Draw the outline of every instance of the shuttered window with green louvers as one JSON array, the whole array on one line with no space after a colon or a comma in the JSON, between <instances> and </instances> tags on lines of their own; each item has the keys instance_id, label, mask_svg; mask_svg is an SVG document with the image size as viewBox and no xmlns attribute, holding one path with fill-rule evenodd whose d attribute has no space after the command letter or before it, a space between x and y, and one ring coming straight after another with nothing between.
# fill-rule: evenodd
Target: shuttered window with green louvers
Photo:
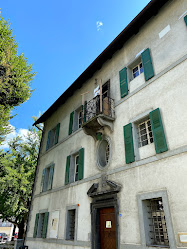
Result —
<instances>
[{"instance_id":1,"label":"shuttered window with green louvers","mask_svg":"<svg viewBox=\"0 0 187 249\"><path fill-rule=\"evenodd\" d=\"M153 135L154 140L155 148L157 154L160 153L164 152L168 150L166 140L163 126L160 111L158 107L157 109L151 112L150 111L150 116L151 124Z\"/></svg>"},{"instance_id":2,"label":"shuttered window with green louvers","mask_svg":"<svg viewBox=\"0 0 187 249\"><path fill-rule=\"evenodd\" d=\"M80 180L82 180L84 176L84 148L81 148L78 152L72 155L67 156L66 163L65 180L65 185L66 185L73 182Z\"/></svg>"},{"instance_id":3,"label":"shuttered window with green louvers","mask_svg":"<svg viewBox=\"0 0 187 249\"><path fill-rule=\"evenodd\" d=\"M124 68L119 72L120 82L120 86L121 98L126 97L124 96L128 95L128 86L127 73L127 69L126 67Z\"/></svg>"},{"instance_id":4,"label":"shuttered window with green louvers","mask_svg":"<svg viewBox=\"0 0 187 249\"><path fill-rule=\"evenodd\" d=\"M47 233L48 223L49 212L45 212L47 213L38 213L36 214L35 223L33 237L36 238L36 237L41 238L45 238L47 237Z\"/></svg>"},{"instance_id":5,"label":"shuttered window with green louvers","mask_svg":"<svg viewBox=\"0 0 187 249\"><path fill-rule=\"evenodd\" d=\"M58 123L53 129L48 132L48 137L46 147L46 151L52 147L56 144L58 143L60 128L60 123Z\"/></svg>"},{"instance_id":6,"label":"shuttered window with green louvers","mask_svg":"<svg viewBox=\"0 0 187 249\"><path fill-rule=\"evenodd\" d=\"M52 189L53 178L54 172L54 166L56 165L52 164L48 167L43 169L42 177L41 182L41 192L44 192L48 190Z\"/></svg>"},{"instance_id":7,"label":"shuttered window with green louvers","mask_svg":"<svg viewBox=\"0 0 187 249\"><path fill-rule=\"evenodd\" d=\"M124 126L124 136L125 150L126 164L131 163L135 161L134 149L133 142L132 129L132 125L130 122L129 124Z\"/></svg>"},{"instance_id":8,"label":"shuttered window with green louvers","mask_svg":"<svg viewBox=\"0 0 187 249\"><path fill-rule=\"evenodd\" d=\"M142 62L143 66L145 81L146 81L153 77L154 76L154 72L152 62L149 48L147 48L141 55Z\"/></svg>"}]
</instances>

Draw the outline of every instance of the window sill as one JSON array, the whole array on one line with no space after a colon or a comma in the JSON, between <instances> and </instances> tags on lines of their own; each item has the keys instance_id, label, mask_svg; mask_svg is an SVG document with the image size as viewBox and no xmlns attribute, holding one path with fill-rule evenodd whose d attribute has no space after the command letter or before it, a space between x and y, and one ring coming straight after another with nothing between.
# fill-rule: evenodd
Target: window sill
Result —
<instances>
[{"instance_id":1,"label":"window sill","mask_svg":"<svg viewBox=\"0 0 187 249\"><path fill-rule=\"evenodd\" d=\"M147 247L151 247L164 248L170 248L170 246L164 245L146 245Z\"/></svg>"}]
</instances>

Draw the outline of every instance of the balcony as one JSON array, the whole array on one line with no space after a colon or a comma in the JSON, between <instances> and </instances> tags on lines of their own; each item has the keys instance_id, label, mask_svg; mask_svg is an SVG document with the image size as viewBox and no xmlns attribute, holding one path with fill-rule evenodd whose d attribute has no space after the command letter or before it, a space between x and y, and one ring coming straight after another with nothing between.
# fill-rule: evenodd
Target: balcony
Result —
<instances>
[{"instance_id":1,"label":"balcony","mask_svg":"<svg viewBox=\"0 0 187 249\"><path fill-rule=\"evenodd\" d=\"M112 133L113 129L113 123L115 119L114 102L113 98L107 97L102 98L98 95L87 103L87 104L84 108L84 118L83 122L82 127L84 131L87 135L91 135L92 137L96 138L96 133L97 133L102 129L107 126Z\"/></svg>"}]
</instances>

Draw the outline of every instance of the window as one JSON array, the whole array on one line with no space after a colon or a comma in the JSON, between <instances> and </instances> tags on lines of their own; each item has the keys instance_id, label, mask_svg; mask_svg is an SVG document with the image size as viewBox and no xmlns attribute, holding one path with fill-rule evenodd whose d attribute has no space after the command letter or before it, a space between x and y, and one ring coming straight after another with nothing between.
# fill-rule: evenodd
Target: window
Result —
<instances>
[{"instance_id":1,"label":"window","mask_svg":"<svg viewBox=\"0 0 187 249\"><path fill-rule=\"evenodd\" d=\"M74 132L80 128L81 128L82 124L82 106L80 106L80 107L71 113L70 114L69 129L69 135L73 133L71 132Z\"/></svg>"},{"instance_id":2,"label":"window","mask_svg":"<svg viewBox=\"0 0 187 249\"><path fill-rule=\"evenodd\" d=\"M158 246L169 246L169 242L167 228L166 221L163 204L162 198L160 197L161 198L157 198L146 200L143 201L144 209L146 210L145 217L148 223L148 226L145 226L149 229L145 231L147 232L148 238L147 245Z\"/></svg>"},{"instance_id":3,"label":"window","mask_svg":"<svg viewBox=\"0 0 187 249\"><path fill-rule=\"evenodd\" d=\"M44 192L48 190L52 189L53 178L54 170L54 164L52 164L48 167L43 169L42 179L41 184L41 192Z\"/></svg>"},{"instance_id":4,"label":"window","mask_svg":"<svg viewBox=\"0 0 187 249\"><path fill-rule=\"evenodd\" d=\"M142 244L145 249L145 246L166 247L176 248L173 227L171 219L171 215L169 205L168 194L166 190L161 190L161 191L141 193L137 195L139 218L140 232Z\"/></svg>"},{"instance_id":5,"label":"window","mask_svg":"<svg viewBox=\"0 0 187 249\"><path fill-rule=\"evenodd\" d=\"M74 156L75 161L74 159L75 163L75 174L74 181L78 181L78 177L79 167L79 155L78 155Z\"/></svg>"},{"instance_id":6,"label":"window","mask_svg":"<svg viewBox=\"0 0 187 249\"><path fill-rule=\"evenodd\" d=\"M48 137L47 141L46 150L50 149L52 147L56 144L58 143L59 133L60 127L60 123L58 123L57 126L56 126L48 132Z\"/></svg>"},{"instance_id":7,"label":"window","mask_svg":"<svg viewBox=\"0 0 187 249\"><path fill-rule=\"evenodd\" d=\"M81 128L82 124L82 111L79 111L78 114L78 129Z\"/></svg>"},{"instance_id":8,"label":"window","mask_svg":"<svg viewBox=\"0 0 187 249\"><path fill-rule=\"evenodd\" d=\"M131 122L123 127L124 131L125 154L127 164L135 161L135 157L138 161L139 160L155 155L155 151L158 154L164 152L168 150L165 135L164 128L162 122L161 114L159 108L151 111L150 110L132 119ZM144 146L148 144L150 146Z\"/></svg>"},{"instance_id":9,"label":"window","mask_svg":"<svg viewBox=\"0 0 187 249\"><path fill-rule=\"evenodd\" d=\"M143 50L136 55L133 61L132 61L121 70L119 72L120 86L121 98L126 97L124 96L128 95L129 91L132 92L154 76L154 72L151 58L151 54L149 48L148 48L144 50ZM132 81L138 76L143 73L144 71L144 79L141 77L137 78L139 79L137 80Z\"/></svg>"},{"instance_id":10,"label":"window","mask_svg":"<svg viewBox=\"0 0 187 249\"><path fill-rule=\"evenodd\" d=\"M37 213L36 216L35 221L34 232L33 237L36 238L36 237L39 238L46 238L47 234L48 221L49 213L50 212L47 212L43 213Z\"/></svg>"},{"instance_id":11,"label":"window","mask_svg":"<svg viewBox=\"0 0 187 249\"><path fill-rule=\"evenodd\" d=\"M66 165L65 180L65 184L68 184L83 179L84 171L84 148L81 148L79 151L72 154L68 156L67 155Z\"/></svg>"},{"instance_id":12,"label":"window","mask_svg":"<svg viewBox=\"0 0 187 249\"><path fill-rule=\"evenodd\" d=\"M75 223L76 209L70 209L72 210L68 210L67 217L67 221L66 236L66 240L74 240L75 238Z\"/></svg>"},{"instance_id":13,"label":"window","mask_svg":"<svg viewBox=\"0 0 187 249\"><path fill-rule=\"evenodd\" d=\"M100 169L103 169L109 164L111 156L111 142L109 137L104 136L100 142L99 142L97 150L97 163Z\"/></svg>"},{"instance_id":14,"label":"window","mask_svg":"<svg viewBox=\"0 0 187 249\"><path fill-rule=\"evenodd\" d=\"M107 82L102 85L102 98L105 99L106 97L110 97L110 80L107 81Z\"/></svg>"},{"instance_id":15,"label":"window","mask_svg":"<svg viewBox=\"0 0 187 249\"><path fill-rule=\"evenodd\" d=\"M140 63L132 69L133 78L135 78L141 74L142 72L143 74L143 69L142 62Z\"/></svg>"},{"instance_id":16,"label":"window","mask_svg":"<svg viewBox=\"0 0 187 249\"><path fill-rule=\"evenodd\" d=\"M141 147L147 145L151 143L153 143L153 136L152 132L150 119L149 119L139 124L138 125L138 133L139 143L139 147Z\"/></svg>"}]
</instances>

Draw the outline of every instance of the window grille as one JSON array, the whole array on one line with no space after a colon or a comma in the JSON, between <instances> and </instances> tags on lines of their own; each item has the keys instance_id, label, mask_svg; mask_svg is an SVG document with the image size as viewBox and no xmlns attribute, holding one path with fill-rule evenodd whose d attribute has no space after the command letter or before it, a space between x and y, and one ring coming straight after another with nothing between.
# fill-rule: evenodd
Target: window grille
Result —
<instances>
[{"instance_id":1,"label":"window grille","mask_svg":"<svg viewBox=\"0 0 187 249\"><path fill-rule=\"evenodd\" d=\"M75 214L76 210L74 209L70 210L68 210L68 223L67 230L68 228L67 235L67 239L70 240L74 240L75 234Z\"/></svg>"},{"instance_id":2,"label":"window grille","mask_svg":"<svg viewBox=\"0 0 187 249\"><path fill-rule=\"evenodd\" d=\"M106 165L108 163L110 154L110 147L108 142L107 144L105 153L106 159Z\"/></svg>"},{"instance_id":3,"label":"window grille","mask_svg":"<svg viewBox=\"0 0 187 249\"><path fill-rule=\"evenodd\" d=\"M139 147L141 147L147 145L151 143L153 143L153 135L151 125L150 119L148 120L147 120L139 124L138 125L138 131L139 143Z\"/></svg>"},{"instance_id":4,"label":"window grille","mask_svg":"<svg viewBox=\"0 0 187 249\"><path fill-rule=\"evenodd\" d=\"M150 221L149 226L150 228L149 235L152 242L152 245L158 245L169 246L169 242L167 230L165 215L163 205L162 198L155 198L157 199L152 199L148 200L148 218Z\"/></svg>"}]
</instances>

